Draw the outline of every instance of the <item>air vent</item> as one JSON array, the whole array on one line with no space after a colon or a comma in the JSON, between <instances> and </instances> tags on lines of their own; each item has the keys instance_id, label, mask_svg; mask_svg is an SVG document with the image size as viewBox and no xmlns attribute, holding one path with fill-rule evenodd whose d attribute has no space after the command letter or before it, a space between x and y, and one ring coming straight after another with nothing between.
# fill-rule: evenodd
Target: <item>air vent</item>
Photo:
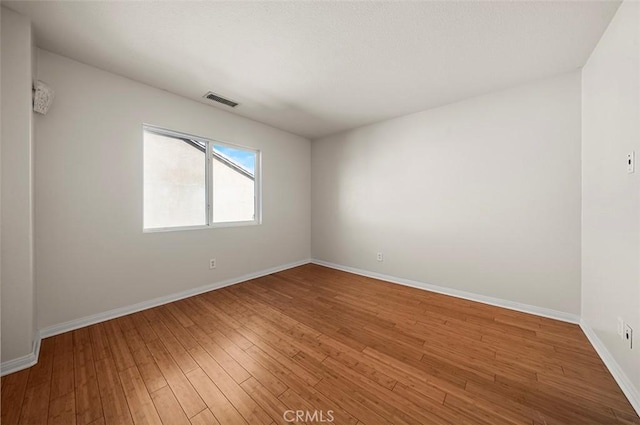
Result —
<instances>
[{"instance_id":1,"label":"air vent","mask_svg":"<svg viewBox=\"0 0 640 425\"><path fill-rule=\"evenodd\" d=\"M238 103L228 99L222 97L212 92L207 92L203 97L212 101L220 103L231 107L234 108L238 105Z\"/></svg>"}]
</instances>

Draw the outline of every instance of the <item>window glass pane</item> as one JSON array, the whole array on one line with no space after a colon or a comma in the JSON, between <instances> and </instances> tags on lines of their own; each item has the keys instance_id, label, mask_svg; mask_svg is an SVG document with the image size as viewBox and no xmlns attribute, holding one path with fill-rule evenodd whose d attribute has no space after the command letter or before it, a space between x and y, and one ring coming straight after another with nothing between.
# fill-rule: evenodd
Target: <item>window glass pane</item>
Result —
<instances>
[{"instance_id":1,"label":"window glass pane","mask_svg":"<svg viewBox=\"0 0 640 425\"><path fill-rule=\"evenodd\" d=\"M204 144L200 143L145 131L144 136L144 229L171 227L206 225L206 157Z\"/></svg>"},{"instance_id":2,"label":"window glass pane","mask_svg":"<svg viewBox=\"0 0 640 425\"><path fill-rule=\"evenodd\" d=\"M255 213L255 184L256 152L222 145L214 145L212 151L212 159L211 163L213 182L213 223L247 221L254 221Z\"/></svg>"}]
</instances>

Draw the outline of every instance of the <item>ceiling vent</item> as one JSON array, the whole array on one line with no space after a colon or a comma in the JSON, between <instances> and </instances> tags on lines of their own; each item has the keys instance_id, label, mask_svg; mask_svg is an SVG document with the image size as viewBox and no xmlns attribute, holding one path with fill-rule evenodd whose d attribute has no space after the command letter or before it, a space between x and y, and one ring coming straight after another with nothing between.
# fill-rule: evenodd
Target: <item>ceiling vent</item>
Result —
<instances>
[{"instance_id":1,"label":"ceiling vent","mask_svg":"<svg viewBox=\"0 0 640 425\"><path fill-rule=\"evenodd\" d=\"M234 108L240 104L238 103L220 96L212 92L207 92L203 97L212 101L220 103L228 106L232 108Z\"/></svg>"}]
</instances>

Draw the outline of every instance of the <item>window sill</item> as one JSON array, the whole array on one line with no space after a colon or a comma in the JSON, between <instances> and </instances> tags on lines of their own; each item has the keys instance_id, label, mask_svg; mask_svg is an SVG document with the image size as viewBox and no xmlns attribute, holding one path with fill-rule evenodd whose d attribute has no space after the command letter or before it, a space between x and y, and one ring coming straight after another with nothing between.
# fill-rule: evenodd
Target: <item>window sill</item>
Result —
<instances>
[{"instance_id":1,"label":"window sill","mask_svg":"<svg viewBox=\"0 0 640 425\"><path fill-rule=\"evenodd\" d=\"M261 225L261 221L255 220L253 221L231 222L216 223L209 225L187 226L175 227L155 228L151 228L143 229L143 233L149 233L172 232L182 231L199 230L203 230L221 228L240 227Z\"/></svg>"}]
</instances>

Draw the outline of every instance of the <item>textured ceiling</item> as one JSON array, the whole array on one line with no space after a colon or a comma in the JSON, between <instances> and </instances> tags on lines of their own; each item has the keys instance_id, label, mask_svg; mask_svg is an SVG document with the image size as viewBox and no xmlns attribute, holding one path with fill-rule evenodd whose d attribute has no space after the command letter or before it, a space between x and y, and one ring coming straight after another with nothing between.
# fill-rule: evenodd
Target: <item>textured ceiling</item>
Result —
<instances>
[{"instance_id":1,"label":"textured ceiling","mask_svg":"<svg viewBox=\"0 0 640 425\"><path fill-rule=\"evenodd\" d=\"M575 1L515 2L169 2L124 2L2 1L8 7L31 18L39 47L207 104L201 97L208 89L242 103L233 112L312 139L384 119L415 112L583 66L618 7L620 2Z\"/></svg>"}]
</instances>

